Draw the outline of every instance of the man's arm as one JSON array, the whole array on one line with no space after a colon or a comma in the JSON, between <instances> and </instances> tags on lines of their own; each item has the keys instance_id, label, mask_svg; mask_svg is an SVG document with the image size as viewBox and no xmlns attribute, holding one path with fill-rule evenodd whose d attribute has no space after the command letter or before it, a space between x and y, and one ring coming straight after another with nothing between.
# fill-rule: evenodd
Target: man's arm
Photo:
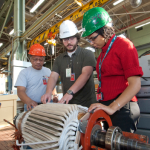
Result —
<instances>
[{"instance_id":1,"label":"man's arm","mask_svg":"<svg viewBox=\"0 0 150 150\"><path fill-rule=\"evenodd\" d=\"M27 110L30 110L33 106L33 109L36 105L37 107L37 103L28 97L25 92L26 90L26 88L22 86L17 86L17 92L18 96L24 104L27 104Z\"/></svg>"},{"instance_id":2,"label":"man's arm","mask_svg":"<svg viewBox=\"0 0 150 150\"><path fill-rule=\"evenodd\" d=\"M52 92L55 86L59 76L59 74L55 72L52 72L49 79L48 80L46 92L41 98L41 102L45 104L46 102L47 99L49 103L51 99Z\"/></svg>"},{"instance_id":3,"label":"man's arm","mask_svg":"<svg viewBox=\"0 0 150 150\"><path fill-rule=\"evenodd\" d=\"M90 77L93 71L93 67L91 66L86 66L82 68L82 73L81 74L76 81L69 89L70 90L72 90L74 94L78 92L86 83L87 81ZM65 101L68 105L68 103L73 97L73 96L66 93L63 97L59 102L60 103L64 103Z\"/></svg>"}]
</instances>

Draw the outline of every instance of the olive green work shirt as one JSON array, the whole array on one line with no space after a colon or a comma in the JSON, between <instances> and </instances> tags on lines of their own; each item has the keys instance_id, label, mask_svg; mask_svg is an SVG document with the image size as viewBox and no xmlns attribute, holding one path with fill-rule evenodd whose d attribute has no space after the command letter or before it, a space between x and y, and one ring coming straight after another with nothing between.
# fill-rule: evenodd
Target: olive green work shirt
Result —
<instances>
[{"instance_id":1,"label":"olive green work shirt","mask_svg":"<svg viewBox=\"0 0 150 150\"><path fill-rule=\"evenodd\" d=\"M60 75L62 84L63 94L66 94L67 90L74 84L77 79L82 73L82 71L83 67L88 66L92 66L94 69L96 65L96 61L93 52L84 49L78 46L76 51L72 55L72 57L69 57L67 53L68 52L65 52L59 55L54 62L52 71L56 72ZM82 89L81 89L76 93L75 93L73 97L69 102L69 104L76 104L88 107L93 103L96 103L95 87L94 82L93 75L92 73L90 77L88 80ZM66 77L66 70L67 68L71 68L72 73L75 73L75 81L70 81L70 77Z\"/></svg>"}]
</instances>

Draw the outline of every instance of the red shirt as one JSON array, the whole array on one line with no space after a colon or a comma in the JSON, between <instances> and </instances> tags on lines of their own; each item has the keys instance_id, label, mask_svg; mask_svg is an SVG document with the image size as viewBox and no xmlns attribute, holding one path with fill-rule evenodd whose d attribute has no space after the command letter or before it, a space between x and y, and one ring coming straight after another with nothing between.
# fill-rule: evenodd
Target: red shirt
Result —
<instances>
[{"instance_id":1,"label":"red shirt","mask_svg":"<svg viewBox=\"0 0 150 150\"><path fill-rule=\"evenodd\" d=\"M102 64L101 71L101 91L103 94L103 101L106 101L111 100L115 98L120 94L127 88L128 84L127 78L133 76L142 76L143 74L142 68L139 65L138 54L136 49L131 41L126 38L118 37L117 37L110 50L104 60ZM115 35L113 35L108 41L106 45L102 48L102 51L97 60L96 70L98 79L99 79L99 65L101 54L102 56L102 60L104 56L111 41ZM137 98L134 96L132 99L132 101L137 101Z\"/></svg>"}]
</instances>

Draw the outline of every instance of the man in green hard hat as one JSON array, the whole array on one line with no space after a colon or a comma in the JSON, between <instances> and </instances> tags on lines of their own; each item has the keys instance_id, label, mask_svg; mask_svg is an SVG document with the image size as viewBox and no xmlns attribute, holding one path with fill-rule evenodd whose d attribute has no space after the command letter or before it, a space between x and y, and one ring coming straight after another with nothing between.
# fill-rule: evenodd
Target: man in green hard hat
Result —
<instances>
[{"instance_id":1,"label":"man in green hard hat","mask_svg":"<svg viewBox=\"0 0 150 150\"><path fill-rule=\"evenodd\" d=\"M111 25L111 19L109 15L105 9L100 7L96 7L89 10L84 14L83 19L82 26L84 30L82 37L87 37L91 45L96 48L103 50L97 59L96 72L97 70L97 76L99 80L99 86L97 92L97 100L99 103L92 104L89 108L89 112L94 109L96 111L100 109L104 110L108 114L109 114L111 119L114 126L118 126L124 131L129 132L133 132L136 130L136 126L140 115L139 107L137 103L137 99L135 96L140 89L141 85L140 78L143 74L142 69L139 65L138 56L137 51L132 42L126 38L121 37L117 37L113 28Z\"/></svg>"}]
</instances>

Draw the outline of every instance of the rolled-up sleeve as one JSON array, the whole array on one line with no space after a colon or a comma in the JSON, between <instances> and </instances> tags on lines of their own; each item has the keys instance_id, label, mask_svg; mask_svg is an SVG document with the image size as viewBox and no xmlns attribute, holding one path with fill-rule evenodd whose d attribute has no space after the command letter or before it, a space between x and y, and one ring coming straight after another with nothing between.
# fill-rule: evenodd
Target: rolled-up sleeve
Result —
<instances>
[{"instance_id":1,"label":"rolled-up sleeve","mask_svg":"<svg viewBox=\"0 0 150 150\"><path fill-rule=\"evenodd\" d=\"M140 67L138 57L138 55L137 51L132 42L127 39L124 39L124 42L122 44L123 50L120 54L120 58L124 72L124 73L126 80L128 77L135 76L140 76L140 78L143 74L142 67Z\"/></svg>"}]
</instances>

